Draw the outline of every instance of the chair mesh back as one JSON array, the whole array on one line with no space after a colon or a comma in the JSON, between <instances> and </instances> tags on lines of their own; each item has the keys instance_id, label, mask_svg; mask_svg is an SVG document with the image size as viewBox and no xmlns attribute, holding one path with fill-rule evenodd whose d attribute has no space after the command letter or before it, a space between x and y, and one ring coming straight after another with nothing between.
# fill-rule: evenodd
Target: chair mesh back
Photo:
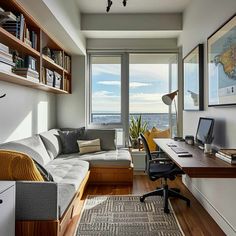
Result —
<instances>
[{"instance_id":1,"label":"chair mesh back","mask_svg":"<svg viewBox=\"0 0 236 236\"><path fill-rule=\"evenodd\" d=\"M145 168L148 173L149 169L149 161L153 159L152 158L150 150L146 139L142 133L140 133L140 138L141 136L142 143L144 147L144 149L146 153L145 157L146 161L145 159L146 163L146 168Z\"/></svg>"}]
</instances>

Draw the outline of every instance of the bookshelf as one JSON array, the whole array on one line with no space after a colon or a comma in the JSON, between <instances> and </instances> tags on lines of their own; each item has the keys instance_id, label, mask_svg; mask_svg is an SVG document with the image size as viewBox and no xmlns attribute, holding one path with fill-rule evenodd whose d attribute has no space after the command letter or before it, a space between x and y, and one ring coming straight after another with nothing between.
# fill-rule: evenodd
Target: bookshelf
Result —
<instances>
[{"instance_id":1,"label":"bookshelf","mask_svg":"<svg viewBox=\"0 0 236 236\"><path fill-rule=\"evenodd\" d=\"M23 38L21 39L8 32L7 28L0 25L0 42L8 47L12 50L16 50L20 57L24 58L27 56L33 57L36 61L36 70L38 73L39 78L35 79L28 77L24 77L18 74L4 70L0 66L0 80L28 87L58 94L67 94L71 93L71 57L56 40L49 36L48 32L39 25L34 19L23 7L17 0L0 0L0 7L6 11L9 11L16 15L23 14L24 18L24 31ZM58 81L57 88L47 80L46 71L50 71L57 74L59 83ZM30 32L30 35L34 34L34 37L29 43L27 33ZM48 57L45 52L45 47L47 51L53 52Z\"/></svg>"}]
</instances>

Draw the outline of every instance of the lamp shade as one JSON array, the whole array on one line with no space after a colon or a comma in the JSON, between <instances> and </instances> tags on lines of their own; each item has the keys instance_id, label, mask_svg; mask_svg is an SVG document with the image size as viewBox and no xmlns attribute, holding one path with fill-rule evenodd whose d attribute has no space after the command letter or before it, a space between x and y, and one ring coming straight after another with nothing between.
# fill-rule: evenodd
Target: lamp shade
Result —
<instances>
[{"instance_id":1,"label":"lamp shade","mask_svg":"<svg viewBox=\"0 0 236 236\"><path fill-rule=\"evenodd\" d=\"M162 98L163 103L167 105L171 105L172 102L177 94L178 90L177 90L173 92L168 94L163 95Z\"/></svg>"}]
</instances>

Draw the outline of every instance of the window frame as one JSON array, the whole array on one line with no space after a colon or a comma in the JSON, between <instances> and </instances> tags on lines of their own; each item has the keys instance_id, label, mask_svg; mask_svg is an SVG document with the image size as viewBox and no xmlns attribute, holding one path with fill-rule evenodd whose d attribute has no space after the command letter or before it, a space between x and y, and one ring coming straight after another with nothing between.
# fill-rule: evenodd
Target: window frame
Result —
<instances>
[{"instance_id":1,"label":"window frame","mask_svg":"<svg viewBox=\"0 0 236 236\"><path fill-rule=\"evenodd\" d=\"M181 88L179 80L182 72L182 66L180 58L180 50L161 50L153 51L146 50L142 51L138 50L130 50L126 51L120 50L91 50L87 52L87 74L86 78L88 78L86 81L86 115L85 119L87 128L96 129L110 129L114 128L117 129L123 129L123 146L128 147L129 139L129 55L132 54L165 54L176 54L177 72L177 88ZM121 122L117 123L95 123L91 122L92 102L92 69L91 58L94 56L121 56ZM171 130L172 128L171 119L172 109L170 105L169 110L169 126ZM178 102L178 114L183 110L179 109L181 106L181 96L177 102ZM171 85L172 85L171 76L169 76L169 93L172 90ZM183 120L179 120L180 124ZM178 117L182 118L182 115Z\"/></svg>"}]
</instances>

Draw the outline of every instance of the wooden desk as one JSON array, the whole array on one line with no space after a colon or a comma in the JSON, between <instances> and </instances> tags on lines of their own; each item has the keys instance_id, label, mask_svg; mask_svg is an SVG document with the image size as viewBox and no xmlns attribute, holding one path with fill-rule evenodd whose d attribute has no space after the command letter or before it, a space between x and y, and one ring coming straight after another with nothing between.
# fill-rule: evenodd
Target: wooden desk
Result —
<instances>
[{"instance_id":1,"label":"wooden desk","mask_svg":"<svg viewBox=\"0 0 236 236\"><path fill-rule=\"evenodd\" d=\"M214 154L204 154L203 150L200 150L198 147L189 145L184 142L175 141L171 139L154 139L154 141L178 166L188 175L193 178L236 178L236 165L232 165L225 162L217 158L216 158ZM192 157L180 157L166 144L173 143L187 151L193 155Z\"/></svg>"}]
</instances>

